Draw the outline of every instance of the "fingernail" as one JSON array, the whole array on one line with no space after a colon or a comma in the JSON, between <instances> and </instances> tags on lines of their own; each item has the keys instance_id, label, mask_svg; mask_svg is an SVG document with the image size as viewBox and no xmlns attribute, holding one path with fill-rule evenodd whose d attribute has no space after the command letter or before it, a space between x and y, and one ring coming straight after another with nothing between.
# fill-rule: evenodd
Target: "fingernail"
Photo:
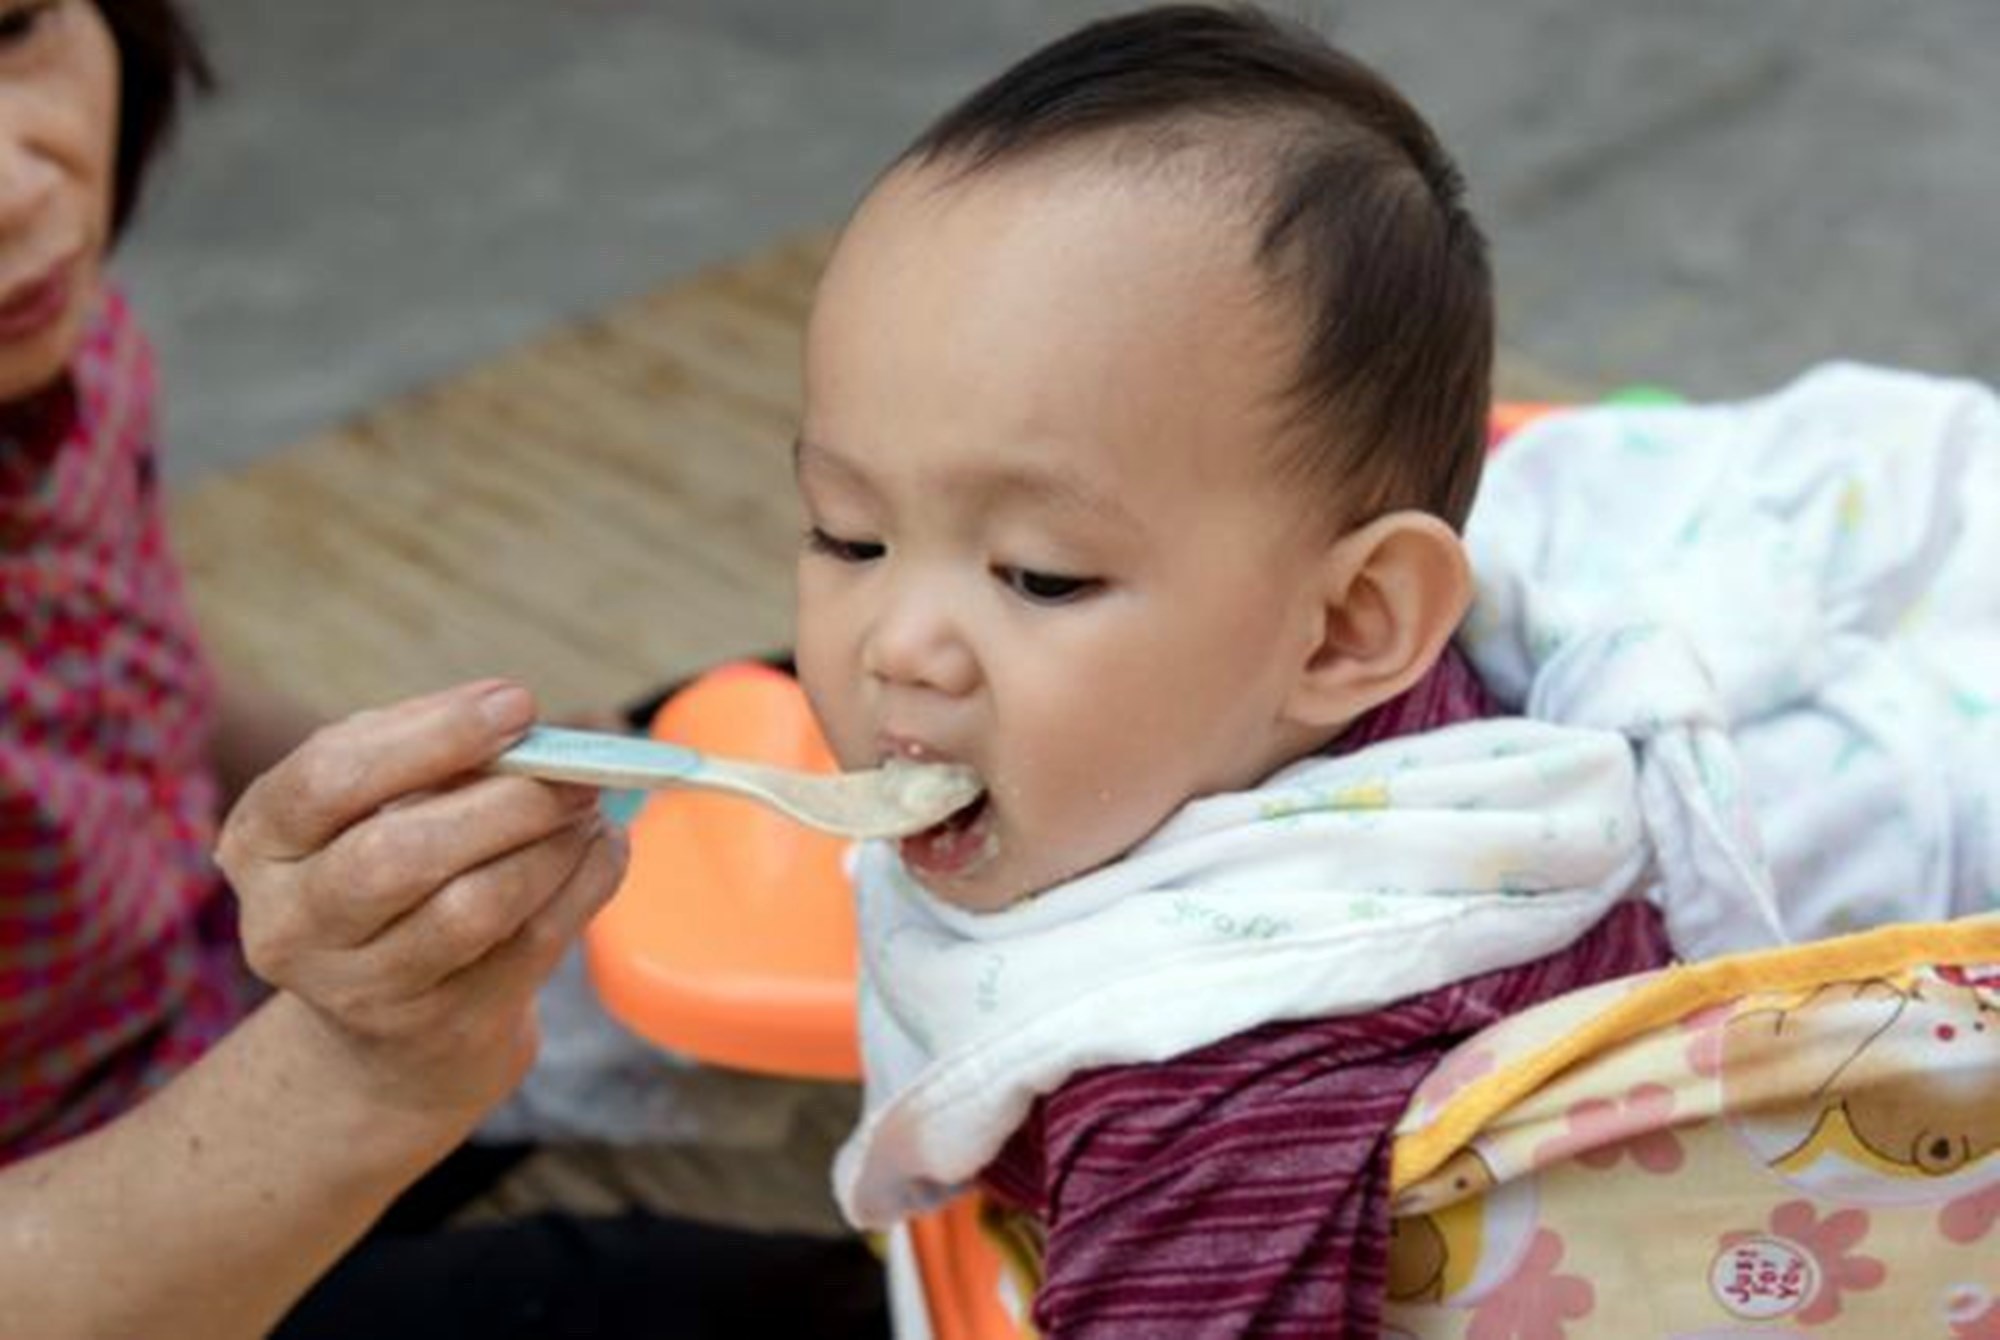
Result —
<instances>
[{"instance_id":1,"label":"fingernail","mask_svg":"<svg viewBox=\"0 0 2000 1340\"><path fill-rule=\"evenodd\" d=\"M526 690L514 685L502 685L486 691L478 701L479 710L489 725L495 732L506 735L516 734L527 729L534 719L534 705L532 697Z\"/></svg>"}]
</instances>

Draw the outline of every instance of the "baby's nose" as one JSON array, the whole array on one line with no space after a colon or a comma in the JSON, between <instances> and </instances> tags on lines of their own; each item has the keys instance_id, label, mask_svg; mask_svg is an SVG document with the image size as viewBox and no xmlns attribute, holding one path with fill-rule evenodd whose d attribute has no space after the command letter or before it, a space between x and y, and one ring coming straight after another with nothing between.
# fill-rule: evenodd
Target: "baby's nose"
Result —
<instances>
[{"instance_id":1,"label":"baby's nose","mask_svg":"<svg viewBox=\"0 0 2000 1340\"><path fill-rule=\"evenodd\" d=\"M977 680L977 661L949 599L943 592L910 591L893 600L876 621L865 649L866 671L879 680L896 686L923 688L954 695L969 692Z\"/></svg>"}]
</instances>

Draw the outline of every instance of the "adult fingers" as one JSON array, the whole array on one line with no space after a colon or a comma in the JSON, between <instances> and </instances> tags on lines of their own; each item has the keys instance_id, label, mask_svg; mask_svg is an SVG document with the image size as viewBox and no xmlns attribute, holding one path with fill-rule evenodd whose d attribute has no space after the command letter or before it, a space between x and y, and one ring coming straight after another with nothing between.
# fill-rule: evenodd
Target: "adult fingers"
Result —
<instances>
[{"instance_id":1,"label":"adult fingers","mask_svg":"<svg viewBox=\"0 0 2000 1340\"><path fill-rule=\"evenodd\" d=\"M323 848L339 834L394 801L437 788L486 765L533 723L536 709L531 694L517 685L488 679L358 714L322 729L253 784L227 820L219 850L226 862L298 860Z\"/></svg>"},{"instance_id":2,"label":"adult fingers","mask_svg":"<svg viewBox=\"0 0 2000 1340\"><path fill-rule=\"evenodd\" d=\"M537 982L548 975L595 914L611 899L622 881L629 859L629 847L622 832L606 822L600 824L583 857L562 890L524 923L508 945L522 955L525 966Z\"/></svg>"},{"instance_id":3,"label":"adult fingers","mask_svg":"<svg viewBox=\"0 0 2000 1340\"><path fill-rule=\"evenodd\" d=\"M398 919L418 914L457 881L529 849L596 812L597 794L593 789L550 784L522 777L488 776L380 811L342 833L313 864L305 889L287 905L298 934L338 945L357 945L385 930Z\"/></svg>"},{"instance_id":4,"label":"adult fingers","mask_svg":"<svg viewBox=\"0 0 2000 1340\"><path fill-rule=\"evenodd\" d=\"M535 993L588 920L614 892L625 865L625 845L598 820L581 826L569 870L548 897L504 939L425 989L414 989L413 978L404 977L396 991L386 991L390 972L409 973L421 962L407 960L392 968L377 956L369 973L354 976L355 955L343 960L344 985L325 993L312 1003L352 1033L379 1043L402 1039L426 1051L487 1034L530 1006ZM371 957L381 947L370 946Z\"/></svg>"},{"instance_id":5,"label":"adult fingers","mask_svg":"<svg viewBox=\"0 0 2000 1340\"><path fill-rule=\"evenodd\" d=\"M526 1001L553 972L562 957L590 920L615 893L626 867L629 853L623 835L604 823L592 834L578 863L562 887L505 942L446 981L446 985L471 997Z\"/></svg>"},{"instance_id":6,"label":"adult fingers","mask_svg":"<svg viewBox=\"0 0 2000 1340\"><path fill-rule=\"evenodd\" d=\"M586 814L564 829L461 874L376 937L364 950L372 971L410 995L426 991L510 941L527 923L564 897L603 843L603 820Z\"/></svg>"}]
</instances>

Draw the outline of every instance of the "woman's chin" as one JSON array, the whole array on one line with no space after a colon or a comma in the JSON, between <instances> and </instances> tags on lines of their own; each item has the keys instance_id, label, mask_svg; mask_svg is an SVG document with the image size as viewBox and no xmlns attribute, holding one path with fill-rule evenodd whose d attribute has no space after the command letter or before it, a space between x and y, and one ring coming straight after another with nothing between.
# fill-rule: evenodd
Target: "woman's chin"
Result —
<instances>
[{"instance_id":1,"label":"woman's chin","mask_svg":"<svg viewBox=\"0 0 2000 1340\"><path fill-rule=\"evenodd\" d=\"M55 386L63 377L77 353L84 331L86 310L74 308L60 319L26 337L0 341L0 406L27 400Z\"/></svg>"}]
</instances>

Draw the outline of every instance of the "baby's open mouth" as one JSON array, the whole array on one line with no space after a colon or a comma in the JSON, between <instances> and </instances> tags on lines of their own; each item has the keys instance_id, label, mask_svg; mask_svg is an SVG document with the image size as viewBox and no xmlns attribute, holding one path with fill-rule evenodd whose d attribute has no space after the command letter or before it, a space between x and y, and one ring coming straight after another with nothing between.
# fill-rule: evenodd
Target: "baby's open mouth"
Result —
<instances>
[{"instance_id":1,"label":"baby's open mouth","mask_svg":"<svg viewBox=\"0 0 2000 1340\"><path fill-rule=\"evenodd\" d=\"M900 852L905 865L920 877L948 877L962 875L990 854L995 844L992 831L990 793L982 792L974 801L937 824L900 841Z\"/></svg>"}]
</instances>

